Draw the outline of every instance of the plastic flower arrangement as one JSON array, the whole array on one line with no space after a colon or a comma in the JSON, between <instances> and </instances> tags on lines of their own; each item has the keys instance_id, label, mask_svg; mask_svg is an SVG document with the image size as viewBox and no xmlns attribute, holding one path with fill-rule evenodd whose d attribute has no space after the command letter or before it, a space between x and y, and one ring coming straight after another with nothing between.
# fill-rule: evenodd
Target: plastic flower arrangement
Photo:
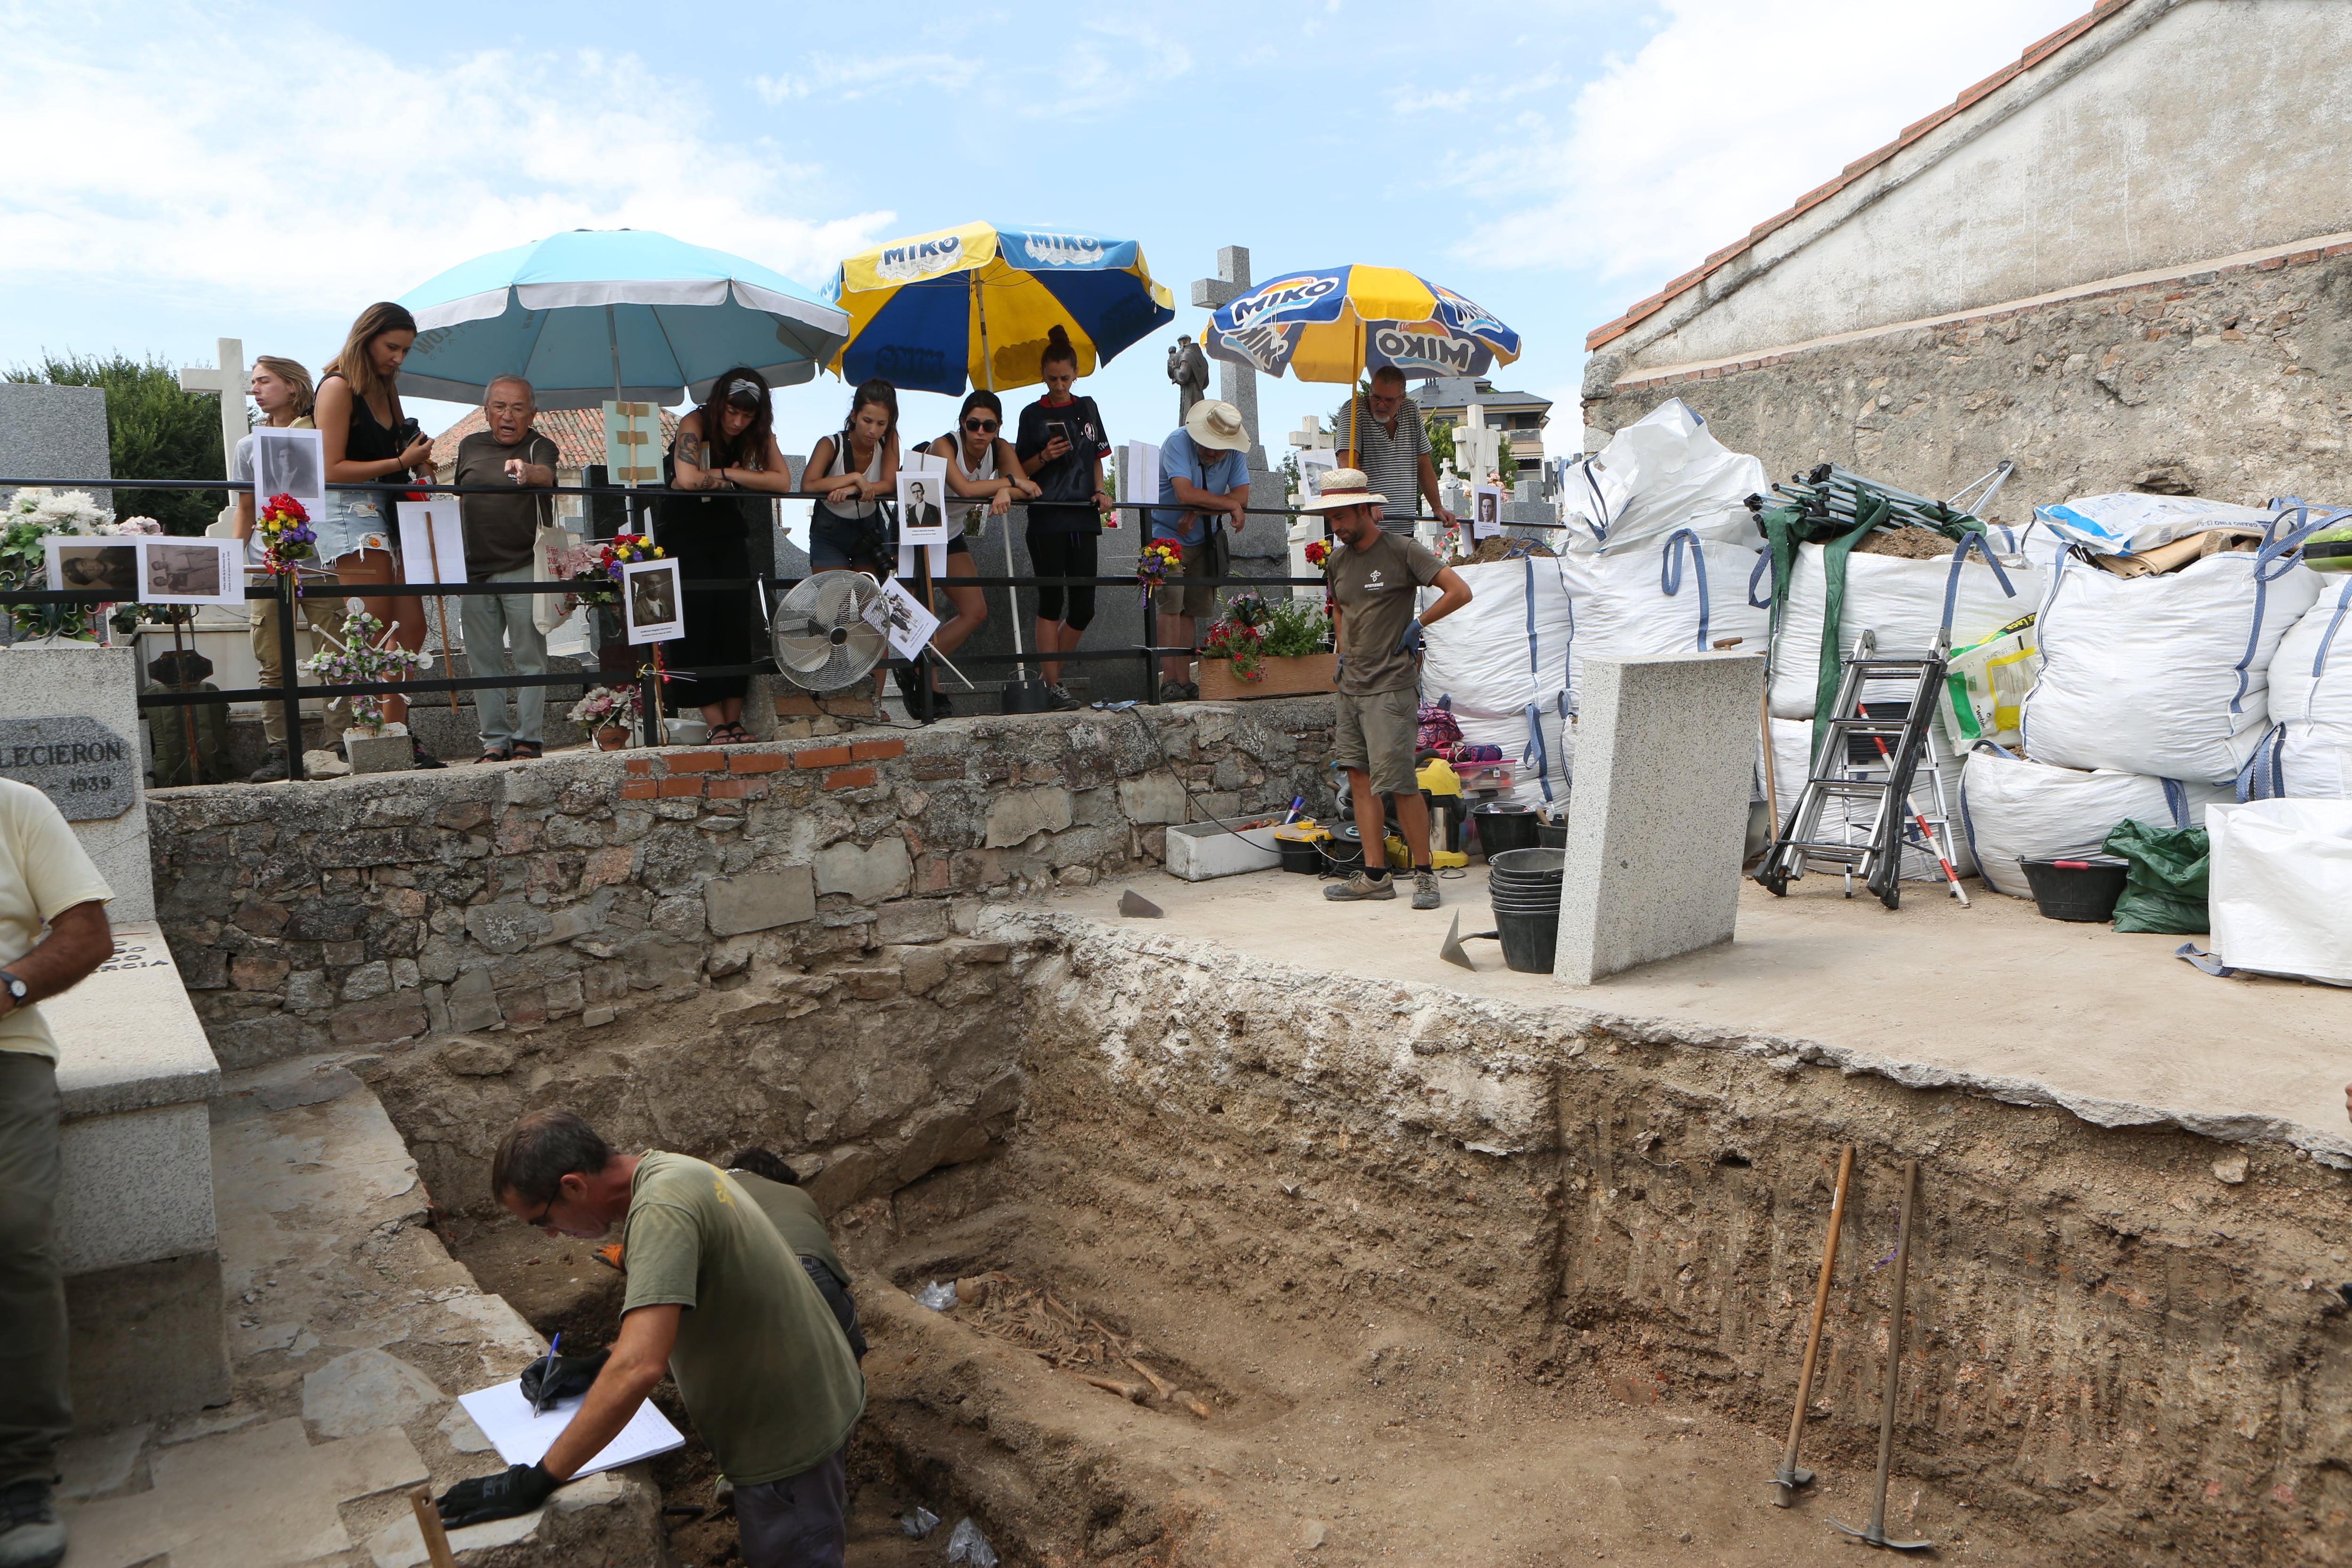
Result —
<instances>
[{"instance_id":1,"label":"plastic flower arrangement","mask_svg":"<svg viewBox=\"0 0 2352 1568\"><path fill-rule=\"evenodd\" d=\"M1244 588L1231 594L1226 602L1224 618L1244 626L1258 628L1265 626L1272 619L1273 611L1262 595L1252 589Z\"/></svg>"},{"instance_id":2,"label":"plastic flower arrangement","mask_svg":"<svg viewBox=\"0 0 2352 1568\"><path fill-rule=\"evenodd\" d=\"M294 577L299 563L317 558L316 536L310 525L306 509L289 493L271 496L256 520L256 531L264 545L263 571L282 579ZM294 589L299 594L299 580Z\"/></svg>"},{"instance_id":3,"label":"plastic flower arrangement","mask_svg":"<svg viewBox=\"0 0 2352 1568\"><path fill-rule=\"evenodd\" d=\"M1264 635L1255 627L1229 619L1220 619L1210 627L1202 641L1201 654L1203 658L1230 658L1234 676L1244 682L1263 679Z\"/></svg>"},{"instance_id":4,"label":"plastic flower arrangement","mask_svg":"<svg viewBox=\"0 0 2352 1568\"><path fill-rule=\"evenodd\" d=\"M1150 542L1142 548L1138 558L1138 577L1140 582L1150 584L1159 584L1171 573L1181 566L1181 548L1172 541L1161 539Z\"/></svg>"},{"instance_id":5,"label":"plastic flower arrangement","mask_svg":"<svg viewBox=\"0 0 2352 1568\"><path fill-rule=\"evenodd\" d=\"M341 629L341 646L327 648L308 660L306 667L328 684L370 684L388 681L408 671L430 665L425 654L382 642L386 630L379 619L362 611L350 614ZM365 695L350 698L357 727L369 734L381 734L385 722L382 695Z\"/></svg>"},{"instance_id":6,"label":"plastic flower arrangement","mask_svg":"<svg viewBox=\"0 0 2352 1568\"><path fill-rule=\"evenodd\" d=\"M1305 545L1303 554L1309 566L1320 569L1329 558L1329 548L1327 542L1320 539L1310 541Z\"/></svg>"},{"instance_id":7,"label":"plastic flower arrangement","mask_svg":"<svg viewBox=\"0 0 2352 1568\"><path fill-rule=\"evenodd\" d=\"M570 710L569 716L572 721L593 730L608 727L626 727L635 723L641 705L641 687L634 684L621 687L598 687L592 689Z\"/></svg>"},{"instance_id":8,"label":"plastic flower arrangement","mask_svg":"<svg viewBox=\"0 0 2352 1568\"><path fill-rule=\"evenodd\" d=\"M578 595L585 603L595 605L618 604L618 590L625 565L646 560L666 558L666 550L653 545L646 535L622 532L609 541L598 542L562 553L558 568L572 582L583 584Z\"/></svg>"}]
</instances>

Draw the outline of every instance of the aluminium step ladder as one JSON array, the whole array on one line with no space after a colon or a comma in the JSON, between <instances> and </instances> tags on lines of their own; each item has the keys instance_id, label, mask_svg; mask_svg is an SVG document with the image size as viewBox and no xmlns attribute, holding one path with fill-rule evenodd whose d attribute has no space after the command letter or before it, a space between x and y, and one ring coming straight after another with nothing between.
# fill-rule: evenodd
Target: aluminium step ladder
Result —
<instances>
[{"instance_id":1,"label":"aluminium step ladder","mask_svg":"<svg viewBox=\"0 0 2352 1568\"><path fill-rule=\"evenodd\" d=\"M1948 647L1941 636L1934 651L1877 650L1874 633L1865 630L1853 655L1846 659L1831 715L1817 727L1807 784L1755 871L1755 879L1779 897L1809 868L1842 871L1850 897L1857 878L1890 909L1899 908L1903 852L1912 826L1911 790L1923 758L1928 762L1936 805L1923 849L1948 863L1953 859L1948 817L1934 761L1933 724L1937 697L1946 676ZM1903 680L1913 687L1907 708L1899 717L1889 711L1900 699L1868 700L1864 693L1872 682ZM1881 780L1856 776L1852 742L1870 742L1886 773ZM1839 806L1841 837L1823 837L1822 818L1832 805ZM1855 805L1867 807L1867 822L1856 822Z\"/></svg>"}]
</instances>

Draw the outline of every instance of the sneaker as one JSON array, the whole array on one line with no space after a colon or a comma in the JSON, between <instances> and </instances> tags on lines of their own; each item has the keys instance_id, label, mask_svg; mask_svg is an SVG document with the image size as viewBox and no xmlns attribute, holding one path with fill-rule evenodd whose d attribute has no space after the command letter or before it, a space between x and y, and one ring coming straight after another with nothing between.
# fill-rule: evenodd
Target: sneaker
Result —
<instances>
[{"instance_id":1,"label":"sneaker","mask_svg":"<svg viewBox=\"0 0 2352 1568\"><path fill-rule=\"evenodd\" d=\"M1201 700L1201 690L1197 683L1188 683L1185 688L1185 698L1189 700Z\"/></svg>"},{"instance_id":2,"label":"sneaker","mask_svg":"<svg viewBox=\"0 0 2352 1568\"><path fill-rule=\"evenodd\" d=\"M285 745L272 745L268 750L260 765L247 776L247 783L284 782L289 775L289 753Z\"/></svg>"},{"instance_id":3,"label":"sneaker","mask_svg":"<svg viewBox=\"0 0 2352 1568\"><path fill-rule=\"evenodd\" d=\"M1063 687L1057 683L1048 685L1047 692L1055 710L1074 710L1085 706Z\"/></svg>"},{"instance_id":4,"label":"sneaker","mask_svg":"<svg viewBox=\"0 0 2352 1568\"><path fill-rule=\"evenodd\" d=\"M1349 901L1373 900L1393 900L1396 896L1393 876L1384 877L1376 881L1360 869L1346 880L1328 886L1323 889L1326 899L1337 901Z\"/></svg>"},{"instance_id":5,"label":"sneaker","mask_svg":"<svg viewBox=\"0 0 2352 1568\"><path fill-rule=\"evenodd\" d=\"M51 1504L49 1482L30 1477L0 1488L0 1568L54 1568L66 1555L67 1534Z\"/></svg>"},{"instance_id":6,"label":"sneaker","mask_svg":"<svg viewBox=\"0 0 2352 1568\"><path fill-rule=\"evenodd\" d=\"M420 770L436 770L446 768L446 764L423 745L422 741L412 736L412 753L414 768Z\"/></svg>"},{"instance_id":7,"label":"sneaker","mask_svg":"<svg viewBox=\"0 0 2352 1568\"><path fill-rule=\"evenodd\" d=\"M1414 890L1410 906L1415 910L1434 910L1440 907L1439 889L1433 868L1416 868L1413 873Z\"/></svg>"},{"instance_id":8,"label":"sneaker","mask_svg":"<svg viewBox=\"0 0 2352 1568\"><path fill-rule=\"evenodd\" d=\"M1192 688L1185 682L1171 679L1162 680L1159 689L1159 701L1163 704L1187 700L1197 695L1196 689Z\"/></svg>"}]
</instances>

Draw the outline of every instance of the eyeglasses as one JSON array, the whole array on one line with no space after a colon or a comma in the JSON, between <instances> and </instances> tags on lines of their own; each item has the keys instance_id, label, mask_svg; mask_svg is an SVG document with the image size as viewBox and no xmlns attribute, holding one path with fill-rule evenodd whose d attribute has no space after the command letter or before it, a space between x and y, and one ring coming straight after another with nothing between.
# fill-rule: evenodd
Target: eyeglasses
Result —
<instances>
[{"instance_id":1,"label":"eyeglasses","mask_svg":"<svg viewBox=\"0 0 2352 1568\"><path fill-rule=\"evenodd\" d=\"M536 1217L526 1217L523 1222L530 1228L546 1229L551 1222L551 1212L557 1198L551 1198L543 1205L540 1213Z\"/></svg>"},{"instance_id":2,"label":"eyeglasses","mask_svg":"<svg viewBox=\"0 0 2352 1568\"><path fill-rule=\"evenodd\" d=\"M983 434L993 434L1001 428L1000 421L969 418L964 421L964 428L968 431Z\"/></svg>"}]
</instances>

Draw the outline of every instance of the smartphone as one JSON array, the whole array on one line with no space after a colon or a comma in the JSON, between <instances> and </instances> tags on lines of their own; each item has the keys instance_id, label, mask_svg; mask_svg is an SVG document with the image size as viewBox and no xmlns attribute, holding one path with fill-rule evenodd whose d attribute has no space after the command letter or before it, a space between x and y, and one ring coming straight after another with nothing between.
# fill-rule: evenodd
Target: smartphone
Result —
<instances>
[{"instance_id":1,"label":"smartphone","mask_svg":"<svg viewBox=\"0 0 2352 1568\"><path fill-rule=\"evenodd\" d=\"M1059 438L1069 444L1069 437L1066 424L1057 421L1047 421L1045 426L1049 444L1053 439Z\"/></svg>"}]
</instances>

